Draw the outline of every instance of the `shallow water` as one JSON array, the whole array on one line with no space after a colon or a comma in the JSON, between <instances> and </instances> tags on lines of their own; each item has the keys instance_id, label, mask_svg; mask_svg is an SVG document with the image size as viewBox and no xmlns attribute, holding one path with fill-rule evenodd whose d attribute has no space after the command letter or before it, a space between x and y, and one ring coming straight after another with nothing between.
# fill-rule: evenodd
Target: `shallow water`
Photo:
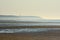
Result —
<instances>
[{"instance_id":1,"label":"shallow water","mask_svg":"<svg viewBox=\"0 0 60 40\"><path fill-rule=\"evenodd\" d=\"M52 31L56 30L60 30L60 28L21 28L19 29L0 29L0 33L29 33L40 32Z\"/></svg>"}]
</instances>

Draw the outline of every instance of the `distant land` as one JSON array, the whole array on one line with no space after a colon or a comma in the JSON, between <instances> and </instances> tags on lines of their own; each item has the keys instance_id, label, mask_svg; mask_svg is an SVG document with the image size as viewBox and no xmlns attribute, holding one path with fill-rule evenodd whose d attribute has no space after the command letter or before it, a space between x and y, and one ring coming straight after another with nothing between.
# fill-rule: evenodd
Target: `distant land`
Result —
<instances>
[{"instance_id":1,"label":"distant land","mask_svg":"<svg viewBox=\"0 0 60 40\"><path fill-rule=\"evenodd\" d=\"M60 22L60 20L52 20L44 19L40 17L34 16L21 16L9 15L0 15L0 22Z\"/></svg>"}]
</instances>

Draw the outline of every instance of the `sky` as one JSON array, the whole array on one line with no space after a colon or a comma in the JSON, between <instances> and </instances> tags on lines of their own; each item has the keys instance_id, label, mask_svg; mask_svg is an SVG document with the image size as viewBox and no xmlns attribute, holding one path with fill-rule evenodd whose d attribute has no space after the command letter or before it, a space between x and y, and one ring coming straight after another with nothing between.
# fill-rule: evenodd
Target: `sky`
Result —
<instances>
[{"instance_id":1,"label":"sky","mask_svg":"<svg viewBox=\"0 0 60 40\"><path fill-rule=\"evenodd\" d=\"M60 19L60 0L0 0L0 15L12 15L25 16L36 16L46 19Z\"/></svg>"}]
</instances>

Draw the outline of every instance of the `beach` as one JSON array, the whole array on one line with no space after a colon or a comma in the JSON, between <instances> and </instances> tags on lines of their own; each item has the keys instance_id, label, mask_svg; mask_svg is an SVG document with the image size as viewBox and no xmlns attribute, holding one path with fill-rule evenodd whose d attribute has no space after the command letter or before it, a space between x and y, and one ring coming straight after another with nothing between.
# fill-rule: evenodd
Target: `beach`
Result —
<instances>
[{"instance_id":1,"label":"beach","mask_svg":"<svg viewBox=\"0 0 60 40\"><path fill-rule=\"evenodd\" d=\"M40 32L28 33L15 33L11 34L13 33L8 33L0 34L0 40L60 40L60 30L56 30L52 31Z\"/></svg>"}]
</instances>

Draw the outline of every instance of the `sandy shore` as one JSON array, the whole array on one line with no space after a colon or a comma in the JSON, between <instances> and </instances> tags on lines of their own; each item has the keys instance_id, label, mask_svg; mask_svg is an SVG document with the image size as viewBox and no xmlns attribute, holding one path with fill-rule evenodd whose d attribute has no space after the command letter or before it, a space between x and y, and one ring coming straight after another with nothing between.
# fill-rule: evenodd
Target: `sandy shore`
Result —
<instances>
[{"instance_id":1,"label":"sandy shore","mask_svg":"<svg viewBox=\"0 0 60 40\"><path fill-rule=\"evenodd\" d=\"M9 34L0 34L0 40L60 40L60 30L55 31L57 30L53 31L49 31L45 32L38 33L40 32L36 33L21 33Z\"/></svg>"},{"instance_id":2,"label":"sandy shore","mask_svg":"<svg viewBox=\"0 0 60 40\"><path fill-rule=\"evenodd\" d=\"M5 29L14 29L19 28L17 29L22 28L60 28L60 26L7 26L3 27L0 27L1 30L2 28Z\"/></svg>"}]
</instances>

